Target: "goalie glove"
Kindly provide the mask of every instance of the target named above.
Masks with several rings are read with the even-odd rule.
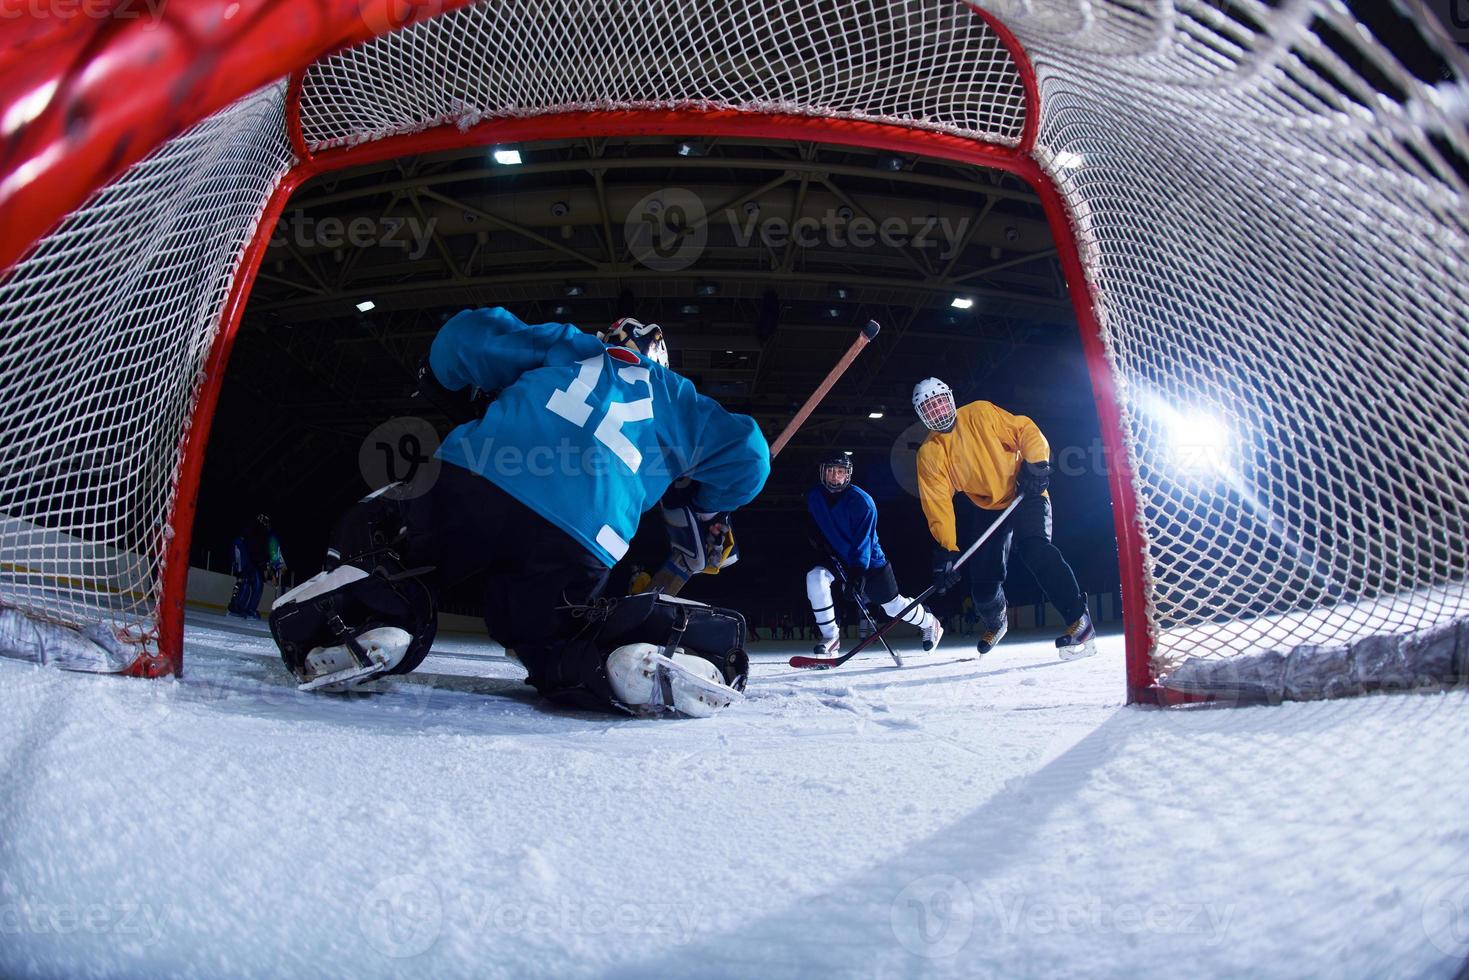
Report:
[[[434,374],[428,357],[426,356],[419,362],[416,387],[411,397],[447,416],[452,424],[456,426],[482,418],[493,398],[491,394],[475,386],[469,386],[457,392],[452,391],[441,384]]]

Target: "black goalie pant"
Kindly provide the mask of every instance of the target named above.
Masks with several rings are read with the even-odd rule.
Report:
[[[975,611],[983,623],[992,624],[1004,606],[1003,583],[1007,573],[1012,543],[1020,560],[1034,575],[1046,597],[1057,609],[1068,624],[1080,617],[1087,606],[1070,565],[1052,542],[1052,511],[1049,496],[1025,498],[1004,523],[966,564]],[[987,511],[973,505],[966,499],[955,506],[961,549],[974,540],[992,524],[998,512]]]
[[[442,603],[480,607],[490,636],[515,651],[529,671],[531,684],[537,680],[536,664],[557,655],[564,641],[575,632],[578,625],[562,607],[585,604],[600,596],[607,583],[609,569],[576,540],[489,481],[461,467],[444,462],[428,490],[401,503],[409,539],[406,562],[410,567],[433,565]]]

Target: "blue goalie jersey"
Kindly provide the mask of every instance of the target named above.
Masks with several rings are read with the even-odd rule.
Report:
[[[437,454],[438,458],[478,473],[569,534],[610,567],[625,554],[643,512],[655,505],[674,480],[687,475],[695,482],[693,504],[701,512],[733,511],[758,495],[769,473],[769,447],[753,418],[728,412],[679,375],[626,348],[606,347],[593,335],[567,324],[526,324],[503,308],[465,310],[449,320],[433,341],[429,359],[435,378],[453,392],[472,386],[499,393],[482,418],[451,430]]]

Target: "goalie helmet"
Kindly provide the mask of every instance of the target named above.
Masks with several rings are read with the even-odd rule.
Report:
[[[948,432],[954,427],[956,416],[955,402],[952,390],[947,384],[936,378],[928,378],[915,385],[912,398],[913,407],[924,424],[931,430],[938,432]]]
[[[668,357],[666,344],[662,329],[658,324],[644,324],[634,318],[624,317],[613,322],[609,328],[601,334],[599,339],[606,345],[634,349],[648,359],[664,367],[668,367]]]
[[[824,458],[818,465],[818,478],[828,493],[840,493],[851,485],[854,469],[852,457],[847,453],[840,453]]]

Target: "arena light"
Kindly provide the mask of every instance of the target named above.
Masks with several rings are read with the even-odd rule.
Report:
[[[492,152],[492,157],[495,163],[505,166],[517,166],[522,164],[522,156],[518,149],[511,147],[497,147]]]
[[[356,304],[356,309],[361,313],[368,313],[376,308],[375,302],[369,299]]]
[[[974,305],[974,300],[969,297],[959,297],[957,296],[952,299],[950,306],[955,309],[964,310],[971,309]]]
[[[878,420],[884,417],[884,411],[874,411],[869,413],[867,417],[871,420]]]
[[[1203,409],[1190,408],[1181,410],[1169,407],[1154,413],[1162,422],[1171,466],[1177,476],[1194,479],[1214,479],[1222,477],[1229,480],[1235,469],[1232,457],[1236,441],[1228,424],[1220,417]]]

